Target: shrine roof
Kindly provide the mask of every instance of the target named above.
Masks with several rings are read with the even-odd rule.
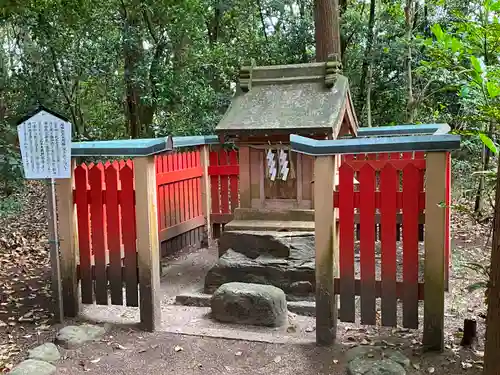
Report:
[[[247,67],[247,75],[240,80],[241,89],[237,91],[228,110],[216,128],[216,132],[220,134],[249,134],[253,133],[268,134],[287,132],[295,132],[300,134],[323,133],[332,133],[337,136],[343,121],[346,105],[351,107],[348,78],[339,74],[327,74],[327,69],[325,63],[312,63],[305,64],[255,67],[251,68]],[[357,127],[357,123],[350,126]]]

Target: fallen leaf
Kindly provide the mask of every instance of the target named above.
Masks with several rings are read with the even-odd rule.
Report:
[[[469,362],[461,362],[461,365],[463,369],[468,369],[473,367],[473,364]]]

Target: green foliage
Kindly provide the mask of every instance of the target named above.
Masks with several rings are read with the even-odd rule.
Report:
[[[473,262],[465,263],[464,267],[468,268],[476,273],[480,278],[480,280],[468,285],[467,289],[470,293],[478,290],[483,290],[485,295],[485,304],[488,304],[488,288],[490,277],[490,265],[486,266],[482,264]]]

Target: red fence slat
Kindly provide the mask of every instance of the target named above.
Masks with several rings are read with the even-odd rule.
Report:
[[[397,326],[397,304],[396,285],[397,277],[396,273],[397,269],[396,252],[396,216],[397,212],[396,203],[396,191],[399,190],[397,171],[391,164],[387,164],[380,174],[381,208],[380,207],[381,221],[381,281],[382,295],[381,304],[382,326]]]
[[[109,270],[108,275],[111,292],[111,303],[115,305],[123,305],[123,299],[122,287],[121,252],[120,228],[119,217],[118,194],[118,164],[116,161],[111,164],[107,164],[105,170],[106,192],[106,198],[107,238],[109,258]]]
[[[361,286],[361,324],[376,324],[376,308],[375,303],[376,299],[375,286],[375,189],[375,171],[371,166],[367,165],[360,170],[359,177],[361,198],[363,203],[360,208],[360,254]]]
[[[238,179],[238,175],[234,174],[229,177],[230,181],[230,188],[231,208],[231,212],[235,213],[234,212],[235,208],[239,207],[239,192]],[[237,152],[233,150],[229,153],[229,157],[230,165],[233,166],[237,166],[238,162],[238,156]]]
[[[106,266],[107,268],[104,225],[104,217],[102,197],[103,183],[103,167],[100,162],[89,170],[89,179],[92,201],[90,208],[91,218],[91,227],[92,249],[94,258],[95,270],[95,295],[97,304],[108,305]]]
[[[226,175],[220,175],[221,195],[221,213],[230,213],[229,204],[229,177]],[[219,162],[221,166],[226,166],[228,163],[228,156],[225,150],[221,150],[219,154]]]
[[[124,273],[126,292],[126,306],[138,306],[137,252],[136,249],[136,230],[135,219],[134,192],[133,171],[131,163],[125,165],[120,171],[120,178],[124,200],[121,204],[121,213],[122,239],[124,251]]]
[[[92,274],[90,234],[89,217],[89,207],[87,199],[87,168],[84,164],[75,168],[75,199],[78,221],[78,235],[80,268],[81,290],[82,303],[87,304],[91,304],[94,302],[93,295],[93,285]]]
[[[165,211],[164,207],[165,203],[165,187],[158,184],[158,176],[162,174],[164,170],[163,169],[163,160],[165,156],[161,154],[156,156],[155,160],[156,168],[157,187],[157,191],[158,203],[157,201],[158,210],[157,214],[158,218],[158,225],[160,231],[166,227],[165,218]]]
[[[210,178],[211,193],[212,213],[216,213],[216,214],[220,213],[220,205],[219,201],[220,197],[219,192],[219,175],[212,175]],[[209,154],[209,161],[211,166],[218,166],[218,153],[212,150]]]
[[[340,275],[340,320],[346,322],[355,322],[355,284],[354,253],[354,185],[353,181],[354,175],[353,169],[347,164],[342,164],[339,170],[339,194],[341,198],[339,208],[339,223],[340,239],[339,243],[340,249],[339,253]]]
[[[403,172],[403,270],[404,295],[403,300],[403,325],[407,328],[418,328],[418,272],[419,268],[418,245],[418,217],[419,211],[417,202],[417,198],[419,193],[419,185],[420,175],[418,169],[411,165],[408,165]]]

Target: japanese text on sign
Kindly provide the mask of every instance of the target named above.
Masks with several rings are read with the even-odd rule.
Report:
[[[71,174],[71,124],[45,111],[41,111],[18,126],[18,133],[25,176],[28,179],[65,178],[70,178]]]

